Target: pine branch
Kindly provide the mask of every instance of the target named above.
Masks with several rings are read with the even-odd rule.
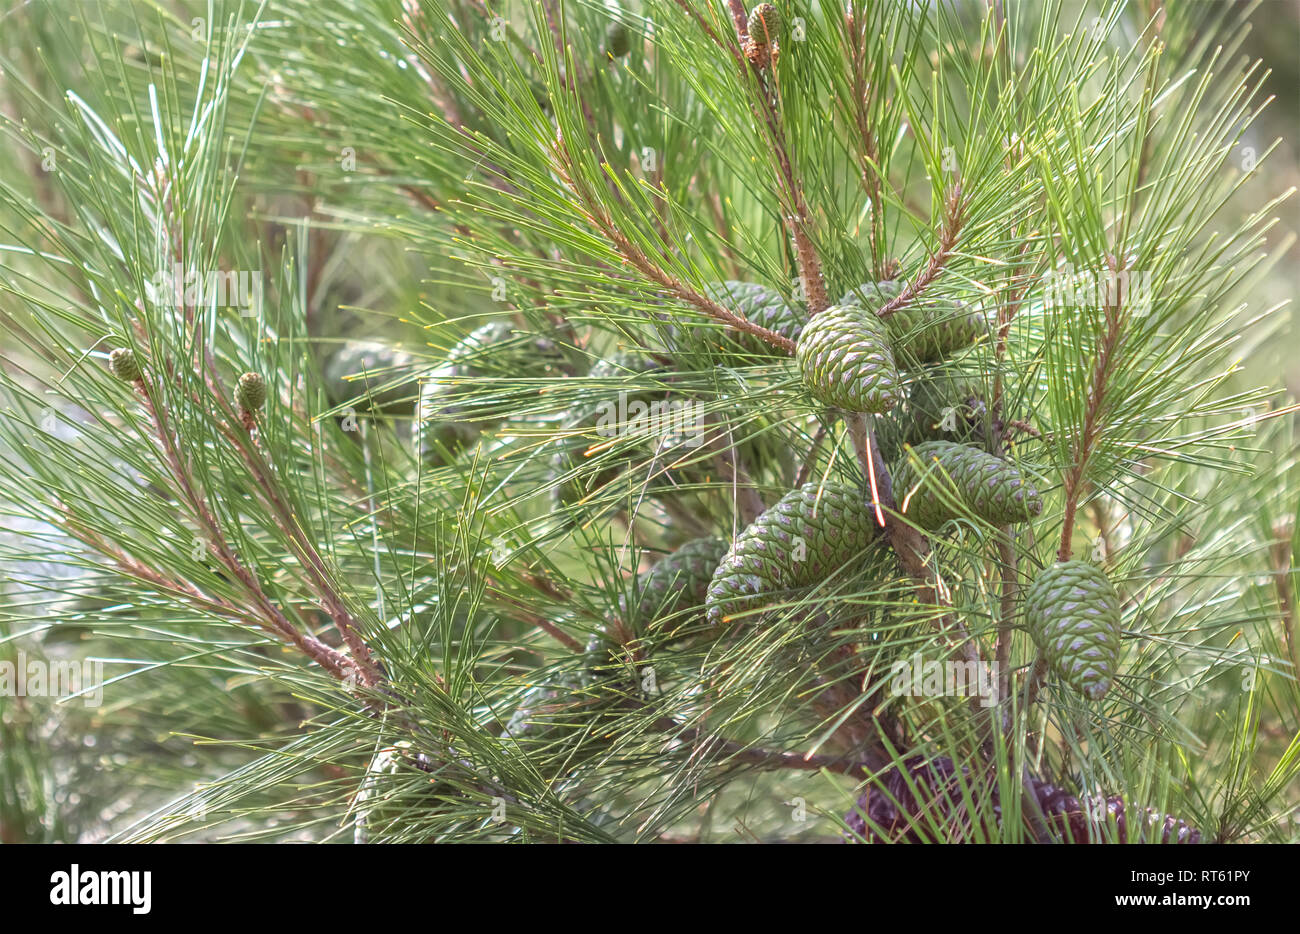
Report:
[[[561,139],[556,146],[556,170],[574,196],[587,219],[624,257],[646,280],[662,287],[672,296],[693,306],[737,330],[752,335],[792,355],[796,347],[794,341],[751,322],[691,288],[659,266],[619,230],[612,217],[586,189],[576,181]]]
[[[1083,490],[1087,468],[1102,429],[1102,413],[1106,400],[1107,385],[1116,364],[1122,332],[1122,310],[1123,296],[1116,294],[1113,302],[1105,303],[1106,330],[1098,350],[1085,404],[1083,427],[1072,446],[1072,463],[1063,476],[1065,498],[1064,517],[1058,561],[1069,561],[1071,555],[1075,515]],[[1120,267],[1114,257],[1108,257],[1108,264],[1113,273]]]
[[[961,186],[959,182],[951,188],[945,201],[943,221],[938,238],[938,248],[932,255],[925,269],[903,289],[876,312],[879,317],[886,318],[912,302],[940,275],[954,251],[958,242],[964,221],[964,204]]]

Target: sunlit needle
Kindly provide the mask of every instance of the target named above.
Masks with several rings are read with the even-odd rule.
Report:
[[[867,431],[864,444],[868,465],[868,472],[872,496],[872,502],[878,523],[882,528],[886,525],[880,505],[875,473],[870,431]]]

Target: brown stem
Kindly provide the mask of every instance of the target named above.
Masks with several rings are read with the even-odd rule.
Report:
[[[944,219],[939,235],[939,247],[931,257],[925,269],[897,295],[876,312],[884,319],[909,304],[941,273],[957,244],[964,221],[964,203],[960,183],[952,187],[945,202]]]
[[[268,631],[293,644],[340,680],[370,684],[355,662],[294,626],[266,596],[259,582],[230,548],[221,526],[197,490],[174,439],[163,407],[157,404],[143,380],[138,380],[135,385],[155,426],[155,433],[162,445],[164,458],[195,518],[212,539],[210,545],[227,570],[241,583],[262,614],[261,625]]]
[[[1101,415],[1106,399],[1107,382],[1112,373],[1122,330],[1122,296],[1115,295],[1113,303],[1107,303],[1104,309],[1107,327],[1098,351],[1088,392],[1082,431],[1075,438],[1072,447],[1072,464],[1064,474],[1065,512],[1058,558],[1062,562],[1069,560],[1072,553],[1072,540],[1078,503],[1086,484],[1086,470],[1101,432]],[[1117,268],[1113,256],[1109,261],[1112,271]]]
[[[950,607],[947,588],[929,560],[930,550],[928,539],[911,525],[901,520],[893,490],[891,477],[873,432],[867,427],[866,416],[855,414],[846,419],[855,452],[864,476],[873,470],[880,506],[892,517],[885,525],[884,534],[904,569],[916,584],[918,601],[925,606]],[[968,661],[982,663],[981,653],[963,624],[952,612],[945,612],[936,622],[937,630],[957,643],[955,647],[963,653]]]
[[[795,341],[762,327],[731,311],[712,299],[700,294],[659,266],[619,230],[612,218],[596,199],[591,198],[569,169],[567,152],[561,146],[557,148],[557,172],[577,199],[580,209],[597,230],[611,242],[631,265],[646,279],[662,287],[672,295],[740,331],[750,334],[792,355],[796,347]]]

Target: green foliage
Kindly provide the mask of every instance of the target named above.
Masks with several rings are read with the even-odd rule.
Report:
[[[69,12],[51,0],[5,12],[0,67],[0,323],[5,332],[0,391],[4,592],[0,655],[103,660],[104,706],[0,696],[0,839],[494,841],[953,839],[942,815],[964,808],[971,838],[1015,842],[1067,833],[1026,804],[1024,774],[1083,801],[1116,797],[1225,841],[1293,841],[1300,740],[1294,733],[1300,486],[1293,424],[1266,363],[1285,321],[1278,308],[1247,308],[1287,245],[1273,237],[1265,150],[1244,169],[1237,155],[1261,107],[1259,64],[1234,65],[1249,12],[1225,4],[1033,3],[774,3],[739,36],[728,4],[691,1],[231,0],[171,5],[105,0]],[[1084,561],[1115,588],[1111,689],[1089,696],[1035,633],[1031,585],[1058,561]],[[717,569],[752,545],[763,574],[761,625],[723,626],[705,616],[708,587],[740,593]],[[897,671],[958,658],[992,665],[992,704],[955,692],[898,690]],[[854,804],[871,788],[911,798],[874,825]],[[781,515],[800,525],[815,565],[792,563]],[[1037,508],[1000,509],[1020,489]]]

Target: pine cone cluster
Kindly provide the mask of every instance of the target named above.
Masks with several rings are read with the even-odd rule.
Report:
[[[932,530],[967,513],[997,526],[1027,521],[1042,512],[1041,496],[1013,464],[973,446],[934,440],[906,450],[894,473],[894,493],[907,517],[923,529]]]
[[[1101,569],[1085,561],[1073,560],[1054,564],[1039,573],[1026,593],[1025,606],[1027,626],[1035,644],[1056,673],[1069,685],[1091,700],[1100,700],[1109,690],[1118,666],[1121,632],[1121,604],[1114,587]]]
[[[819,583],[871,548],[879,532],[873,511],[860,489],[834,483],[809,483],[786,494],[739,535],[717,567],[706,595],[709,621],[718,625],[735,615],[774,600],[786,591]]]

